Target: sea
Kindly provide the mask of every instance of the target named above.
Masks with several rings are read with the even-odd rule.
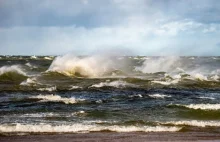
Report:
[[[107,55],[79,56],[70,54],[59,56],[0,56],[0,135],[21,135],[40,134],[73,133],[110,132],[214,132],[220,132],[220,57],[208,56],[204,57],[198,56],[122,56]]]

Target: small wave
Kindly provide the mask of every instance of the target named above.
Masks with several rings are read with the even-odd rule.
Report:
[[[148,95],[149,97],[154,98],[162,98],[163,99],[167,97],[172,97],[170,95],[158,94],[151,94],[153,95]]]
[[[175,104],[174,106],[186,107],[187,108],[194,109],[198,110],[196,109],[207,110],[219,110],[220,108],[220,104],[193,104],[187,105]],[[171,106],[173,106],[172,104]]]
[[[120,132],[173,132],[180,131],[181,129],[181,127],[177,127],[159,126],[134,126],[121,126],[115,125],[109,126],[105,126],[90,124],[83,124],[63,125],[59,125],[41,124],[23,124],[18,123],[14,124],[4,124],[0,125],[0,132],[10,133],[12,132],[35,133],[80,133],[85,132],[104,131],[109,130],[107,131]]]
[[[189,121],[174,121],[162,123],[161,124],[176,125],[176,126],[181,125],[193,126],[200,127],[220,127],[220,121],[204,121],[193,120]]]
[[[13,65],[11,66],[4,66],[0,68],[0,75],[5,74],[3,73],[13,72],[26,76],[27,76],[25,72],[22,70],[21,66],[17,65]]]
[[[74,104],[78,102],[79,101],[74,98],[62,98],[61,96],[57,95],[52,95],[54,94],[48,95],[41,95],[41,94],[37,96],[33,96],[29,98],[34,99],[40,99],[42,103],[43,102],[62,102],[66,104]]]
[[[91,87],[100,88],[106,86],[110,87],[123,88],[127,86],[135,86],[132,84],[130,84],[124,81],[114,81],[112,82],[102,82],[98,84],[95,84],[89,87]]]
[[[40,88],[36,90],[43,91],[50,91],[48,92],[56,91],[56,86],[53,87],[44,88]]]

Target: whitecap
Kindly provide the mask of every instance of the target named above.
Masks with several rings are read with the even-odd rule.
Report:
[[[52,60],[52,58],[50,57],[44,57],[44,59],[48,60]]]
[[[77,86],[70,86],[69,90],[79,89],[83,87]]]
[[[89,87],[91,87],[100,88],[106,86],[111,87],[122,88],[128,86],[135,86],[132,84],[128,83],[124,81],[114,81],[112,82],[103,82],[96,84],[95,84]]]
[[[200,80],[203,81],[203,80],[207,81],[208,80],[207,77],[199,73],[197,73],[193,75],[194,78],[195,76],[195,78]]]
[[[149,97],[154,98],[163,98],[161,99],[172,97],[170,95],[158,94],[151,94],[153,95],[148,95]]]
[[[66,104],[74,104],[78,102],[80,100],[77,100],[74,98],[73,97],[69,98],[62,97],[58,95],[52,95],[54,94],[48,95],[41,95],[41,94],[37,96],[33,96],[29,98],[36,99],[41,99],[41,102],[62,102]]]
[[[56,86],[52,86],[54,87],[41,88],[40,88],[36,90],[43,91],[50,91],[48,92],[56,91]]]
[[[166,81],[158,81],[154,80],[156,81],[150,81],[153,83],[161,84],[162,85],[166,85],[177,84],[179,81],[179,79],[174,79],[176,80]]]

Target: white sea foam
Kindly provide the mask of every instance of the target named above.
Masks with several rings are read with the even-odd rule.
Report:
[[[208,80],[207,77],[199,73],[197,73],[192,76],[195,77],[197,79],[202,80],[200,81],[206,80],[207,81]]]
[[[177,127],[157,126],[117,126],[119,125],[106,126],[91,124],[81,124],[63,125],[58,125],[54,126],[49,124],[23,124],[18,123],[14,124],[4,124],[0,125],[0,132],[22,132],[31,133],[29,132],[41,133],[45,132],[52,133],[58,132],[59,133],[63,133],[68,132],[68,133],[72,132],[73,133],[78,133],[83,132],[83,133],[87,132],[100,131],[107,130],[117,132],[135,132],[139,131],[146,132],[175,132],[181,130],[181,127]]]
[[[33,96],[29,98],[36,99],[41,99],[41,102],[62,102],[66,104],[74,104],[78,102],[80,100],[77,100],[74,98],[73,97],[69,98],[62,97],[58,95],[52,95],[54,94],[48,95],[41,95],[41,94],[37,96]]]
[[[151,94],[153,95],[148,95],[152,98],[160,98],[165,99],[163,98],[172,97],[170,95],[158,94]]]
[[[212,97],[208,97],[202,96],[197,98],[203,99],[207,99],[214,100],[216,98]]]
[[[44,57],[44,59],[48,60],[52,60],[52,58],[50,57]]]
[[[220,108],[220,104],[192,104],[188,105],[174,104],[177,106],[181,106],[192,109],[196,109],[207,110],[219,110]]]
[[[190,126],[203,127],[220,127],[220,121],[205,121],[191,120],[187,120],[185,121],[173,121],[162,123],[160,124],[164,124],[179,125],[186,125]]]
[[[42,91],[50,91],[48,92],[56,91],[56,86],[52,86],[54,87],[42,88],[37,89],[37,90]]]
[[[161,58],[151,59],[146,59],[143,64],[144,65],[135,68],[135,70],[140,71],[144,73],[151,73],[160,72],[162,71],[167,72],[171,70],[173,70],[174,65],[176,65],[179,59],[179,57],[159,57]]]
[[[81,88],[83,87],[77,86],[70,86],[70,89],[68,90],[72,90]]]
[[[18,73],[22,75],[26,75],[26,74],[22,69],[20,65],[13,65],[11,66],[4,66],[0,68],[0,75],[1,75],[8,72],[14,72]]]
[[[29,58],[33,59],[37,59],[38,58],[34,55]]]
[[[218,75],[215,75],[210,78],[213,79],[215,81],[219,81],[219,79],[220,79]]]
[[[20,85],[26,86],[35,85],[37,83],[36,78],[27,78],[26,80],[20,83]]]
[[[87,77],[97,77],[101,76],[106,72],[113,68],[114,66],[112,60],[108,59],[108,57],[94,56],[86,57],[82,57],[80,58],[69,54],[67,55],[66,55],[55,58],[51,65],[47,71],[55,71],[64,74],[68,76],[74,76],[79,75]]]
[[[29,63],[24,64],[27,66],[31,68],[37,68],[37,67],[28,62]]]
[[[89,87],[91,87],[100,88],[106,86],[112,87],[121,88],[128,86],[135,86],[132,84],[130,84],[124,81],[114,81],[112,82],[103,82],[96,84],[95,84]]]
[[[174,79],[176,80],[166,81],[152,81],[150,82],[155,83],[165,85],[177,84],[179,81],[179,79]]]

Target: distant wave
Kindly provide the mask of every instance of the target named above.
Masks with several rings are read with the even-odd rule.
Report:
[[[175,132],[181,130],[181,127],[177,127],[159,126],[117,126],[119,125],[106,126],[91,124],[82,124],[78,123],[67,125],[60,125],[40,124],[26,124],[17,123],[13,124],[1,124],[0,127],[0,132],[10,133],[14,132],[33,133],[72,133],[77,133],[84,132],[82,133],[89,132],[100,131],[104,131],[123,132]]]

